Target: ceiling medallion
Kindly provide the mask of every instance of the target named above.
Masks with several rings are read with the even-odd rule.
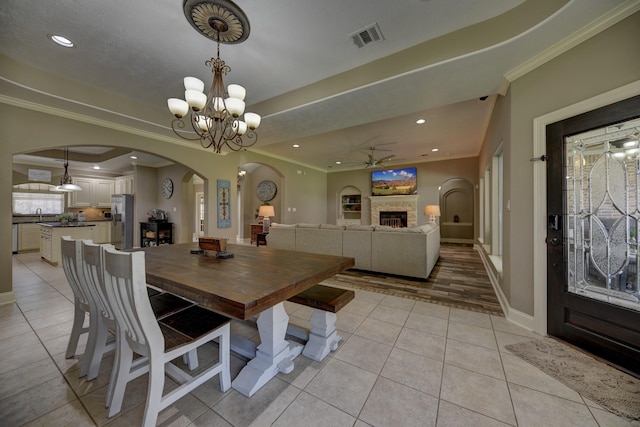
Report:
[[[244,12],[230,0],[185,0],[183,7],[185,15],[190,24],[200,33],[208,38],[221,43],[230,44],[235,44],[243,42],[248,38],[250,31],[250,27],[248,19]]]

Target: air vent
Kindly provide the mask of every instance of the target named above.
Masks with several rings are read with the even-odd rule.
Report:
[[[377,43],[385,39],[384,38],[377,23],[375,23],[364,28],[356,32],[349,35],[352,39],[355,44],[360,48]]]

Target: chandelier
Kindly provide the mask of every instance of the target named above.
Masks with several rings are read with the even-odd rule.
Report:
[[[223,78],[231,69],[220,57],[220,43],[240,43],[249,36],[249,23],[243,11],[229,0],[184,0],[184,14],[193,27],[206,37],[217,42],[217,56],[204,63],[212,69],[213,81],[208,93],[204,94],[204,82],[194,77],[184,77],[185,99],[172,98],[168,99],[168,108],[176,118],[172,121],[171,126],[175,134],[184,139],[193,141],[199,140],[203,148],[212,148],[215,153],[220,153],[225,145],[234,152],[251,146],[257,142],[257,134],[255,130],[260,124],[261,117],[256,113],[244,112],[246,91],[241,85],[231,84],[225,89]]]
[[[61,177],[60,185],[54,188],[56,189],[54,190],[66,192],[83,191],[81,187],[75,184],[73,184],[72,179],[68,172],[68,148],[65,148],[65,153],[64,174],[62,178]]]

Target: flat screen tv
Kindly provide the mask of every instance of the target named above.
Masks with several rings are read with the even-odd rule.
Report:
[[[403,168],[401,169],[394,169],[378,170],[372,171],[372,196],[408,195],[413,195],[417,194],[417,168]]]

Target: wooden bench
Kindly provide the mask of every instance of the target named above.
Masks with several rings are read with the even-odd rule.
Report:
[[[355,297],[354,291],[322,285],[316,285],[288,299],[288,301],[310,307],[314,309],[311,318],[311,328],[308,340],[302,352],[304,356],[316,361],[320,362],[328,355],[330,351],[335,351],[339,343],[342,339],[337,333],[335,326],[337,318],[336,313]]]

